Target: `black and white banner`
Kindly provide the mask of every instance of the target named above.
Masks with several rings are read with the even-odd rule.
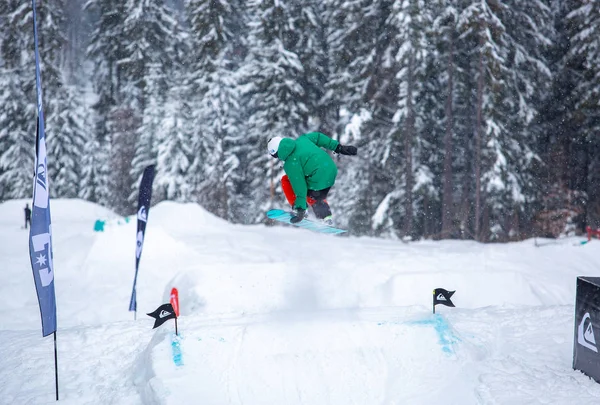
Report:
[[[139,267],[139,263],[141,257],[146,227],[150,206],[152,191],[152,185],[155,174],[155,165],[151,165],[145,168],[140,185],[138,202],[137,221],[136,246],[136,251],[135,274],[131,298],[130,300],[129,311],[137,311],[136,289],[136,285]]]
[[[49,197],[49,182],[47,168],[46,141],[45,132],[39,59],[38,41],[35,0],[32,0],[34,29],[35,59],[36,86],[37,92],[37,125],[35,170],[33,198],[29,244],[30,259],[40,308],[42,324],[42,332],[44,337],[56,332],[57,327],[53,259],[51,221]]]
[[[600,341],[600,322],[600,277],[577,277],[574,336],[573,361],[573,368],[580,370],[600,383],[600,355],[599,351]]]
[[[445,305],[451,307],[455,307],[454,303],[451,300],[452,295],[456,292],[454,291],[449,291],[442,288],[436,288],[433,292],[433,304],[434,306],[440,304]]]
[[[154,312],[146,314],[156,319],[154,324],[153,329],[161,325],[166,321],[170,319],[176,319],[176,314],[174,309],[171,303],[161,305]]]

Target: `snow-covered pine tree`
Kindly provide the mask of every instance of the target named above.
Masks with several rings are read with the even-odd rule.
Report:
[[[189,170],[193,157],[192,150],[190,122],[189,118],[191,115],[190,108],[187,98],[188,93],[184,85],[174,84],[170,89],[167,96],[161,129],[158,134],[157,141],[157,174],[155,180],[155,187],[158,191],[158,197],[182,202],[191,200],[191,175]]]
[[[550,226],[557,222],[551,219],[561,208],[557,202],[557,196],[564,198],[563,202],[574,194],[563,188],[569,183],[565,181],[571,171],[567,169],[568,154],[571,139],[575,139],[579,125],[574,117],[576,98],[573,94],[582,61],[581,56],[574,60],[566,56],[570,47],[570,37],[573,33],[569,28],[569,22],[566,17],[572,9],[569,4],[574,0],[559,0],[552,2],[551,12],[553,19],[554,35],[552,39],[553,45],[548,54],[549,67],[552,72],[551,88],[544,94],[538,122],[539,134],[536,144],[536,153],[542,158],[535,167],[533,174],[536,179],[537,197],[531,206],[535,213],[532,229],[537,236],[550,236],[550,228],[556,228],[559,235],[564,229],[559,226]],[[562,190],[555,194],[552,190]]]
[[[507,67],[502,63],[506,60],[508,49],[505,28],[497,14],[498,8],[491,9],[487,0],[467,2],[459,17],[459,28],[463,40],[461,46],[471,48],[468,71],[476,77],[476,86],[473,90],[475,97],[473,108],[475,118],[473,147],[474,177],[475,184],[474,191],[475,197],[474,228],[473,232],[477,240],[483,240],[487,232],[481,232],[483,214],[485,203],[484,185],[482,183],[482,176],[491,163],[483,160],[488,156],[483,149],[488,146],[487,138],[498,138],[506,129],[502,125],[500,104],[498,110],[495,109],[497,102],[499,90],[505,82],[501,79],[507,75]],[[496,142],[494,152],[501,153]],[[493,6],[504,6],[500,1]]]
[[[116,62],[119,69],[119,91],[116,105],[112,112],[112,161],[113,206],[118,212],[125,213],[134,211],[134,201],[130,198],[137,186],[138,177],[132,176],[132,162],[134,158],[140,130],[145,130],[144,122],[148,98],[156,92],[148,90],[149,74],[153,75],[151,81],[166,91],[166,85],[172,53],[168,52],[172,48],[171,44],[174,38],[174,28],[176,24],[175,11],[165,4],[164,0],[127,0],[124,7],[125,18],[119,32],[119,36],[124,53]],[[151,74],[150,67],[154,66]]]
[[[466,46],[473,50],[470,69],[477,82],[474,90],[475,132],[474,147],[475,193],[474,233],[476,239],[507,238],[511,227],[504,221],[520,210],[527,198],[524,191],[528,179],[523,176],[523,168],[528,167],[535,156],[531,151],[531,140],[527,127],[537,112],[534,103],[539,84],[549,72],[542,55],[544,46],[548,45],[547,36],[543,34],[544,27],[549,25],[546,19],[548,14],[542,2],[532,2],[520,8],[520,2],[496,1],[477,1],[468,3],[459,16],[459,28],[462,33],[462,46]],[[528,17],[532,6],[536,11],[537,21]],[[528,30],[529,42],[524,40],[519,30]],[[532,82],[537,77],[538,83]]]
[[[93,196],[95,201],[105,206],[110,207],[112,203],[111,179],[113,170],[110,165],[110,159],[112,147],[112,134],[110,130],[111,120],[111,112],[117,104],[121,82],[120,67],[117,62],[126,56],[125,43],[121,36],[125,15],[124,2],[120,0],[88,0],[84,10],[97,16],[96,23],[91,33],[87,50],[87,56],[94,65],[92,77],[97,100],[93,106],[94,114],[94,131],[97,147],[91,152],[95,154],[93,161],[97,163],[93,168],[89,167],[84,170],[89,171],[85,187],[88,191],[83,194]],[[97,187],[91,191],[90,187]],[[87,159],[92,159],[89,155]]]
[[[3,29],[0,38],[1,42],[0,71],[0,104],[3,112],[0,117],[0,199],[31,197],[32,175],[34,170],[35,148],[35,141],[37,117],[35,85],[35,71],[33,45],[33,26],[30,20],[31,12],[31,4],[12,0],[1,5]],[[30,52],[23,52],[27,48]]]
[[[491,219],[501,231],[493,236],[497,239],[507,240],[523,237],[519,234],[522,223],[530,223],[532,216],[531,207],[537,196],[536,184],[538,180],[533,171],[541,158],[536,153],[537,140],[540,135],[539,119],[544,96],[549,92],[552,74],[547,56],[553,44],[554,30],[551,10],[546,0],[536,0],[525,4],[517,0],[507,0],[509,13],[503,17],[510,40],[509,63],[511,73],[508,80],[511,89],[509,94],[510,106],[508,127],[512,136],[512,141],[505,140],[509,152],[505,155],[509,158],[508,171],[513,173],[510,177],[516,179],[506,182],[514,189],[502,191],[500,199],[503,201],[497,210],[493,210]]]
[[[325,3],[327,8],[328,16],[327,48],[331,72],[326,84],[326,98],[339,99],[340,103],[352,113],[359,113],[367,98],[369,90],[377,74],[381,74],[382,69],[380,65],[381,53],[387,39],[385,20],[391,6],[391,1],[381,2],[370,0],[330,0]]]
[[[247,135],[244,147],[239,153],[245,156],[241,166],[246,169],[244,187],[239,190],[246,200],[259,202],[257,206],[249,206],[243,222],[256,222],[264,219],[264,213],[273,203],[273,196],[269,190],[279,182],[279,165],[273,162],[266,152],[266,145],[269,138],[275,136],[296,137],[307,129],[309,112],[306,102],[305,71],[298,54],[303,33],[297,27],[302,17],[302,9],[298,2],[292,1],[268,1],[252,0],[247,3],[249,11],[248,54],[243,74],[245,84],[246,106],[248,112]]]
[[[295,24],[296,28],[295,33],[298,37],[295,47],[299,60],[303,67],[303,73],[304,77],[301,83],[305,94],[305,103],[309,111],[308,124],[309,129],[315,129],[335,138],[338,127],[338,117],[341,101],[334,94],[327,94],[328,88],[327,84],[331,77],[334,63],[329,58],[328,28],[331,24],[330,20],[331,14],[326,2],[307,2],[300,7],[296,6],[294,13],[298,15]]]
[[[193,154],[189,177],[193,191],[193,198],[211,212],[224,218],[234,217],[229,211],[232,166],[237,160],[234,155],[230,160],[231,152],[225,140],[240,133],[240,88],[236,80],[236,53],[241,42],[236,35],[243,23],[242,5],[239,1],[223,0],[219,1],[197,0],[189,0],[186,6],[189,11],[192,36],[193,61],[190,79],[193,97],[192,119],[195,124],[192,129],[192,146]]]
[[[397,95],[392,83],[395,75],[395,67],[390,56],[390,40],[394,32],[386,21],[391,12],[392,1],[355,0],[349,1],[335,1],[331,5],[331,26],[329,34],[329,53],[333,68],[327,84],[327,97],[338,98],[342,103],[346,124],[350,124],[343,140],[358,145],[361,159],[348,159],[339,173],[337,183],[345,185],[344,193],[337,194],[337,206],[343,214],[335,221],[361,234],[371,234],[389,219],[376,210],[390,190],[390,177],[384,166],[389,153],[388,143],[385,135],[391,126]]]
[[[432,173],[427,164],[427,156],[422,156],[424,141],[422,132],[426,113],[423,100],[425,92],[424,84],[427,79],[427,59],[431,50],[429,45],[428,30],[433,21],[430,9],[432,3],[421,0],[399,0],[394,3],[390,17],[390,25],[395,27],[395,36],[393,42],[397,47],[393,56],[398,69],[394,85],[398,86],[398,99],[393,120],[395,125],[390,129],[391,143],[390,162],[395,166],[394,178],[398,179],[391,193],[398,193],[398,187],[404,187],[403,215],[402,225],[396,223],[392,232],[396,232],[400,235],[413,235],[413,230],[415,201],[413,193],[418,192],[426,198],[431,195]],[[418,203],[423,206],[422,201]]]
[[[477,77],[473,73],[478,67],[475,63],[474,49],[478,49],[479,44],[476,37],[462,36],[463,30],[461,15],[470,4],[468,1],[456,0],[456,8],[457,16],[455,17],[456,41],[454,42],[455,64],[453,87],[456,93],[452,110],[455,132],[452,144],[453,154],[452,170],[453,178],[453,191],[458,203],[454,206],[455,212],[453,216],[455,225],[455,236],[468,239],[474,238],[473,228],[475,200],[475,163],[473,157],[475,153],[475,131],[477,119],[476,109],[477,83]]]
[[[107,167],[106,162],[108,158],[109,154],[105,149],[107,145],[100,143],[95,132],[91,131],[86,138],[83,149],[83,154],[81,158],[81,177],[79,183],[80,184],[78,197],[93,202],[102,202],[101,196],[107,196],[111,192],[107,188],[107,183],[102,183],[102,179],[106,179],[108,177],[101,171]]]
[[[199,106],[205,107],[197,111],[202,114],[204,119],[196,122],[201,122],[202,135],[200,140],[204,150],[205,161],[200,162],[198,154],[194,154],[195,161],[191,170],[195,172],[200,163],[203,165],[199,171],[204,175],[199,184],[197,197],[200,203],[211,212],[223,218],[230,218],[232,214],[228,210],[232,184],[230,176],[237,165],[237,158],[228,148],[232,146],[229,141],[240,133],[239,104],[239,92],[234,72],[223,67],[209,74],[210,84]],[[223,58],[220,62],[226,66],[229,62]],[[200,150],[196,146],[195,151]]]
[[[461,103],[458,95],[464,84],[457,78],[460,74],[460,66],[457,62],[460,56],[457,49],[458,35],[457,28],[458,8],[458,0],[440,0],[431,5],[434,18],[431,35],[432,47],[432,53],[429,59],[429,66],[425,94],[426,101],[425,111],[429,111],[425,120],[425,130],[423,136],[429,135],[432,148],[429,152],[430,160],[435,163],[435,187],[439,196],[438,206],[433,209],[438,215],[432,212],[424,218],[426,222],[433,219],[442,227],[431,231],[435,237],[448,238],[455,236],[455,218],[457,211],[455,205],[459,200],[459,196],[455,189],[456,182],[455,177],[456,166],[455,162],[460,155],[456,153],[457,145],[457,133],[464,130],[464,121],[457,116],[457,106]]]
[[[44,112],[46,120],[46,127],[48,159],[48,175],[52,182],[52,196],[72,198],[77,197],[79,193],[79,181],[81,173],[80,163],[85,140],[84,127],[85,106],[79,92],[75,87],[67,85],[65,73],[66,69],[64,52],[67,42],[65,34],[65,14],[67,6],[65,0],[49,0],[39,3],[38,17],[42,81],[44,97]]]
[[[110,193],[109,206],[121,215],[127,215],[135,212],[135,204],[129,198],[133,188],[134,180],[131,175],[131,164],[135,155],[137,140],[135,136],[137,130],[141,124],[141,115],[135,107],[125,102],[121,102],[118,106],[113,107],[110,112],[107,128],[110,135],[110,146],[108,158],[110,173],[108,180],[108,184],[110,188]],[[135,93],[132,85],[126,85],[121,89],[124,91],[130,90]]]
[[[187,168],[190,163],[185,163],[185,171],[180,163],[172,167],[165,164],[171,161],[177,161],[176,156],[165,156],[161,143],[174,141],[173,139],[190,137],[190,99],[191,93],[186,76],[189,71],[189,62],[194,58],[190,55],[189,30],[181,11],[168,9],[172,19],[179,22],[169,26],[170,31],[160,58],[156,61],[148,64],[144,92],[145,106],[143,114],[142,124],[138,129],[135,156],[132,162],[131,174],[134,181],[132,194],[130,196],[131,201],[137,200],[139,186],[144,168],[153,163],[158,163],[159,151],[161,151],[161,164],[157,164],[156,176],[154,185],[156,190],[152,201],[158,202],[167,197],[181,202],[189,200],[190,190]],[[185,151],[172,150],[176,155]],[[189,153],[185,152],[185,161],[189,159]]]
[[[31,91],[26,91],[25,76],[31,77],[31,71],[20,66],[21,60],[16,61],[20,64],[16,66],[4,59],[4,66],[0,67],[0,101],[3,112],[0,117],[0,200],[12,198],[25,198],[31,196],[32,176],[34,165],[36,122],[37,113]]]
[[[363,173],[358,178],[363,186],[354,189],[362,206],[357,209],[371,213],[372,217],[367,220],[358,211],[355,219],[351,213],[351,227],[363,227],[366,223],[378,234],[399,237],[413,234],[414,207],[413,194],[415,165],[423,175],[423,187],[427,187],[432,177],[429,169],[421,164],[414,165],[413,159],[419,156],[422,144],[420,134],[423,123],[423,105],[420,100],[423,95],[428,52],[427,29],[432,21],[425,2],[413,1],[404,1],[363,3],[356,10],[378,20],[371,22],[373,36],[359,39],[363,42],[360,47],[370,44],[367,60],[361,60],[360,54],[350,67],[364,69],[368,66],[366,85],[362,87],[362,99],[367,101],[366,108],[373,112],[363,125],[364,153],[368,154],[369,166],[366,170],[348,170],[352,174]]]
[[[582,183],[573,182],[575,187],[583,189],[587,194],[586,214],[585,223],[594,227],[600,227],[600,139],[598,135],[600,131],[600,107],[598,103],[600,95],[600,5],[597,1],[586,0],[576,3],[567,17],[569,27],[570,49],[566,59],[575,63],[579,62],[581,68],[574,88],[576,121],[578,125],[577,131],[573,134],[572,149],[577,151],[580,162],[575,168],[581,167],[577,172]]]
[[[31,97],[31,92],[25,92],[23,88],[23,70],[19,67],[14,68],[2,67],[0,71],[0,101],[3,111],[0,120],[0,173],[0,200],[12,198],[22,198],[31,197],[32,177],[34,167],[36,115],[35,103],[27,102]]]
[[[135,137],[136,141],[134,156],[131,162],[131,167],[130,174],[133,181],[132,188],[129,198],[130,203],[135,205],[137,203],[139,194],[139,187],[144,170],[149,165],[156,164],[157,158],[157,139],[161,134],[163,122],[165,115],[165,106],[167,86],[165,82],[166,78],[163,72],[163,67],[157,63],[153,63],[148,66],[148,72],[146,80],[145,95],[145,108],[142,115],[141,125],[137,128]],[[160,198],[153,198],[154,203],[160,201]],[[159,195],[153,194],[155,197],[159,197]]]
[[[84,153],[84,146],[88,139],[85,129],[85,105],[82,101],[79,90],[75,86],[63,84],[50,98],[50,103],[53,112],[48,117],[48,153],[50,157],[48,167],[49,175],[52,180],[54,196],[62,198],[75,198],[80,195],[81,177],[83,170],[81,161]]]
[[[63,50],[65,74],[68,83],[80,86],[85,86],[87,81],[87,73],[84,68],[86,61],[85,57],[87,38],[92,28],[89,14],[84,12],[84,1],[78,0],[65,0],[65,21],[63,25],[66,34],[67,42]]]
[[[123,44],[125,53],[117,62],[120,68],[121,88],[128,86],[127,91],[122,91],[121,97],[124,102],[130,105],[140,114],[144,109],[146,100],[146,88],[150,65],[157,64],[163,69],[162,73],[165,77],[169,73],[167,68],[171,62],[169,58],[172,54],[172,43],[177,19],[174,10],[166,4],[164,0],[126,0],[124,9],[125,17],[119,36]],[[153,78],[154,82],[161,83],[157,78]],[[161,71],[154,69],[154,75]]]
[[[2,52],[2,56],[0,56],[0,70],[2,85],[0,92],[0,98],[4,99],[7,96],[3,94],[9,86],[8,82],[6,79],[9,75],[9,71],[7,70],[4,62],[5,42],[8,35],[5,29],[0,32],[0,52]],[[3,26],[8,26],[8,2],[0,4],[0,23]],[[7,149],[8,142],[6,134],[0,136],[0,151],[3,151]],[[0,182],[0,201],[4,201],[4,195],[8,193],[5,185]],[[4,170],[0,164],[0,166],[0,179]],[[0,120],[0,125],[5,124],[1,118]],[[2,156],[2,152],[0,152],[0,160]]]
[[[415,140],[413,153],[415,157],[413,197],[414,215],[413,235],[427,237],[440,237],[442,218],[442,210],[441,206],[442,198],[443,166],[445,155],[443,143],[444,137],[447,132],[446,124],[450,125],[450,134],[453,134],[451,114],[449,120],[445,120],[446,110],[452,111],[448,106],[448,97],[446,93],[451,90],[446,82],[448,65],[443,63],[436,48],[435,28],[429,26],[427,34],[429,45],[428,56],[425,60],[424,75],[417,106],[421,113],[419,131]],[[455,98],[453,91],[450,97]]]
[[[326,77],[322,90],[323,94],[320,103],[320,117],[324,131],[340,137],[353,114],[346,111],[358,111],[360,100],[359,91],[351,91],[351,86],[356,84],[349,74],[349,65],[354,58],[354,49],[350,49],[345,46],[355,40],[350,38],[352,34],[356,34],[365,27],[359,28],[362,22],[357,17],[357,13],[349,12],[352,8],[360,8],[357,0],[348,1],[342,0],[328,0],[323,3],[323,13],[322,31],[324,56],[327,64],[323,64]]]

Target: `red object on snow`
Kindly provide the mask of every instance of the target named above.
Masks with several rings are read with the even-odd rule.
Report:
[[[179,317],[179,307],[178,290],[174,287],[173,287],[170,294],[170,302],[174,310],[177,317]]]
[[[592,236],[595,236],[600,239],[600,229],[598,230],[594,230],[589,226],[587,226],[586,229],[587,231],[588,241],[591,241]]]

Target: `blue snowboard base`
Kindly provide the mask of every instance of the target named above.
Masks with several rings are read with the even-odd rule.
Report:
[[[271,219],[275,220],[313,231],[315,232],[327,234],[339,234],[344,233],[347,231],[337,228],[333,227],[321,222],[312,221],[307,219],[304,219],[298,223],[292,224],[290,221],[292,213],[277,209],[272,209],[267,212],[267,217]]]

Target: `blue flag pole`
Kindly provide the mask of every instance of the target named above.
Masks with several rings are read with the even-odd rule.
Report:
[[[40,69],[36,12],[35,0],[32,0],[36,84],[37,98],[37,116],[36,150],[34,188],[29,243],[30,258],[40,309],[43,337],[54,334],[56,400],[59,400],[56,333],[57,325],[54,279],[51,221],[49,195],[49,180],[47,174],[47,159]]]
[[[135,272],[131,298],[130,300],[129,311],[134,311],[134,319],[136,319],[137,307],[136,286],[139,266],[145,235],[146,226],[149,212],[152,192],[152,185],[155,174],[155,165],[151,165],[146,167],[143,173],[140,185],[138,202],[137,221],[136,246],[136,253]]]

